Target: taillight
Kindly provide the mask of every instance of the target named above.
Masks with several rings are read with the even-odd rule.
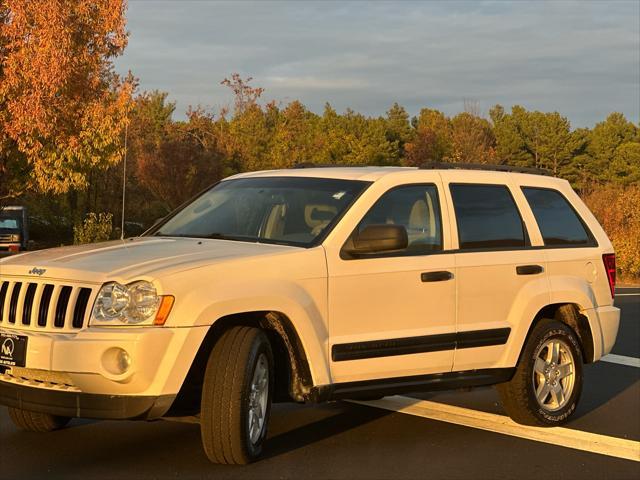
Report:
[[[603,254],[603,261],[609,284],[612,298],[616,297],[615,296],[616,270],[615,254]]]

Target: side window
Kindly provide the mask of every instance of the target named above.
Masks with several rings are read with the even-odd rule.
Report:
[[[529,245],[528,235],[514,200],[508,188],[503,185],[451,184],[450,188],[456,216],[460,249],[502,248],[523,247]]]
[[[409,243],[405,255],[420,255],[442,250],[442,241],[440,207],[438,199],[436,185],[409,185],[395,188],[387,192],[378,200],[361,221],[357,228],[359,232],[369,225],[392,224],[404,226],[407,231]]]
[[[565,198],[557,191],[548,189],[529,187],[522,187],[523,192],[533,212],[541,232],[545,245],[592,245],[593,241],[577,214]]]

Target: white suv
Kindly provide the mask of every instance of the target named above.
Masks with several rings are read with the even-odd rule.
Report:
[[[519,423],[558,426],[575,411],[583,383],[583,364],[596,361],[611,350],[618,332],[619,310],[613,306],[616,257],[603,229],[565,180],[518,172],[509,167],[440,166],[419,169],[389,167],[301,168],[240,174],[221,181],[135,239],[25,253],[0,261],[0,398],[17,426],[34,432],[61,428],[72,417],[115,419],[153,419],[165,416],[199,415],[205,452],[213,462],[234,464],[252,461],[261,453],[272,401],[317,402],[348,398],[373,398],[395,393],[496,384],[508,414]]]

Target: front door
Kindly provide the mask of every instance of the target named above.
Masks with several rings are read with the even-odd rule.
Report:
[[[332,381],[336,383],[449,372],[452,366],[455,343],[455,285],[454,254],[445,254],[441,190],[439,176],[431,172],[421,172],[425,179],[424,183],[390,187],[380,192],[377,199],[355,228],[360,231],[368,225],[394,224],[406,227],[409,242],[406,250],[391,253],[367,255],[354,258],[341,258],[337,251],[327,251],[329,282],[329,325],[330,341],[329,350]]]

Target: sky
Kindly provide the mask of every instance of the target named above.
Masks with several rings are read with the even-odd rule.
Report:
[[[591,127],[614,111],[624,112],[628,119],[638,123],[640,114],[640,0],[604,1],[449,1],[349,2],[327,1],[234,2],[129,0],[127,17],[130,39],[124,54],[116,60],[116,70],[122,74],[130,70],[139,78],[141,90],[165,90],[176,103],[176,118],[182,118],[189,105],[218,109],[232,104],[232,95],[219,81],[235,72],[254,79],[252,85],[265,88],[264,101],[275,100],[283,105],[298,99],[314,112],[321,113],[327,101],[340,113],[348,108],[372,116],[383,115],[395,101],[404,106],[412,116],[425,107],[439,109],[450,116],[464,110],[465,100],[476,105],[485,116],[497,102],[508,108],[517,104],[531,110],[558,111],[569,118],[573,127]]]

